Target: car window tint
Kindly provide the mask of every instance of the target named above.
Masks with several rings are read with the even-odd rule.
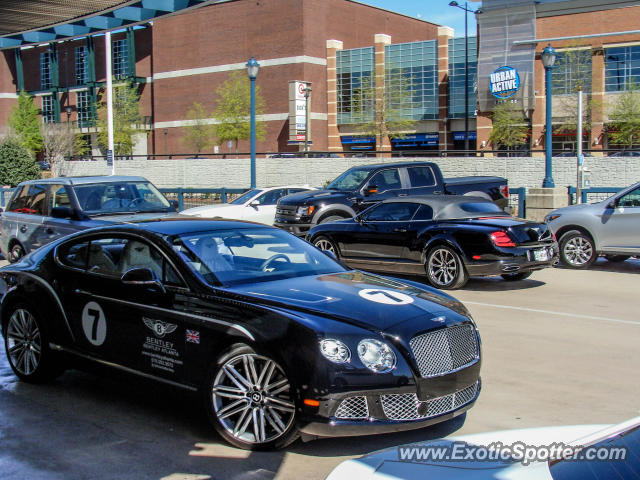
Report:
[[[67,191],[63,185],[58,184],[54,184],[49,186],[49,213],[53,207],[71,207],[69,196]]]
[[[431,206],[423,204],[421,204],[414,215],[411,221],[424,221],[433,219],[433,210]]]
[[[431,167],[424,167],[408,167],[407,170],[412,188],[417,188],[415,187],[435,186],[435,178]]]
[[[260,205],[276,205],[279,198],[283,196],[285,189],[276,189],[267,192],[259,196],[255,201]]]
[[[366,221],[409,221],[418,208],[418,204],[408,203],[385,203],[376,207],[366,215]]]
[[[28,186],[24,186],[16,190],[7,208],[7,211],[18,212],[22,212],[26,206],[29,199],[28,194]]]
[[[401,188],[401,183],[398,169],[387,169],[382,171],[381,171],[374,175],[369,182],[369,186],[376,186],[379,192],[383,192],[387,190],[396,189]]]
[[[637,188],[621,197],[618,202],[618,207],[640,207],[640,188]]]
[[[493,214],[504,214],[505,212],[498,206],[495,203],[487,201],[488,202],[475,202],[463,203],[459,205],[460,209],[466,212],[474,213]]]
[[[87,241],[67,245],[61,248],[59,255],[60,262],[71,267],[85,269],[87,265],[89,246],[89,242]]]
[[[96,211],[101,209],[105,193],[106,187],[105,185],[83,185],[74,187],[75,193],[81,208],[84,211]]]

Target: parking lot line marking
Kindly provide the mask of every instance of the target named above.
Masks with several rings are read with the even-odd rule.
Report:
[[[593,316],[580,314],[552,311],[522,307],[511,306],[469,301],[464,301],[465,304],[469,304],[490,307],[508,309],[531,312],[548,314],[552,315],[578,318],[611,322],[634,325],[640,325],[640,321],[636,321],[626,320],[604,317]]]

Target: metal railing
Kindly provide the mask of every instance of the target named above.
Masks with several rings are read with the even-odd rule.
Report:
[[[169,200],[176,200],[178,203],[178,210],[180,211],[194,207],[219,203],[226,203],[232,200],[241,194],[249,190],[249,188],[238,188],[234,189],[224,188],[200,189],[183,188],[158,188]]]
[[[613,194],[614,194],[626,187],[592,187],[590,188],[583,188],[581,194],[581,203],[589,203],[589,201],[595,202],[604,200]],[[576,187],[569,186],[568,188],[569,204],[575,204],[577,191]]]

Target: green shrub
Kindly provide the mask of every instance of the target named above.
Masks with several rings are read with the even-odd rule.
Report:
[[[0,144],[0,185],[9,185],[14,187],[19,183],[26,180],[37,179],[41,178],[41,172],[39,166],[26,148],[25,148],[15,139],[10,138]]]

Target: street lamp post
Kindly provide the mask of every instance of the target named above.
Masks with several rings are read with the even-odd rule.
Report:
[[[248,76],[250,80],[250,151],[251,159],[250,170],[251,168],[250,177],[250,186],[252,189],[256,187],[256,141],[255,96],[255,83],[259,70],[260,66],[253,56],[246,64]]]
[[[482,13],[482,9],[474,10],[468,8],[468,4],[466,1],[464,8],[456,1],[449,2],[449,6],[458,7],[464,11],[465,21],[465,98],[465,142],[464,146],[465,152],[465,156],[467,156],[469,151],[469,72],[468,49],[468,23],[467,14],[470,12],[477,15]]]
[[[543,181],[543,187],[550,188],[555,187],[552,174],[552,78],[551,71],[556,59],[556,50],[549,44],[543,51],[541,55],[542,62],[545,69],[545,83],[546,105],[545,140],[545,177]]]
[[[304,149],[307,153],[309,150],[310,124],[311,119],[310,116],[310,111],[309,107],[310,101],[309,102],[312,90],[308,83],[305,88],[302,90],[304,95],[305,101],[305,140]]]
[[[69,104],[69,100],[68,99],[69,94],[67,91],[67,104],[65,108],[66,115],[67,119],[67,133],[69,138],[71,137],[71,133],[70,118],[72,112],[72,108]],[[73,144],[68,138],[69,144],[69,159],[70,161],[73,154]]]

